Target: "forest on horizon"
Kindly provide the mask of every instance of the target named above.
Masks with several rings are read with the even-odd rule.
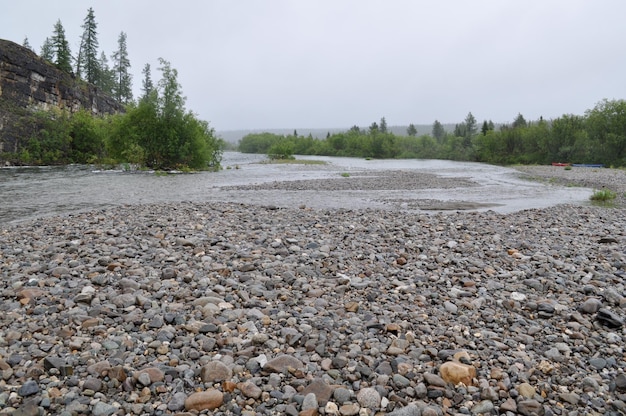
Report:
[[[396,134],[390,130],[384,117],[378,122],[374,122],[366,129],[355,126],[346,131],[334,133],[328,132],[324,139],[316,139],[312,135],[302,136],[296,131],[288,135],[266,132],[248,134],[240,140],[238,150],[245,153],[266,153],[272,156],[308,155],[347,156],[373,158],[402,158],[443,159],[480,162],[503,165],[514,164],[550,164],[555,162],[600,164],[613,167],[626,167],[626,101],[604,99],[582,115],[566,114],[555,119],[528,121],[520,114],[509,124],[495,125],[490,119],[479,123],[470,111],[463,122],[456,124],[452,131],[447,131],[439,121],[434,122],[430,133],[417,136],[417,128],[412,124],[407,127],[405,134]]]

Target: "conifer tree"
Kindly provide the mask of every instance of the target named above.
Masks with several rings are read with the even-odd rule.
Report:
[[[32,47],[29,42],[28,37],[25,37],[23,41],[22,47],[23,46],[27,48],[32,51],[34,51]]]
[[[439,141],[441,141],[445,136],[445,130],[442,124],[437,120],[435,120],[433,124],[432,135],[433,137]]]
[[[95,20],[94,10],[90,7],[82,25],[83,31],[77,60],[76,71],[78,77],[83,76],[86,81],[95,85],[100,74],[99,73],[98,49],[99,43],[97,37],[97,24]]]
[[[96,85],[104,92],[109,95],[113,95],[113,91],[115,86],[115,73],[110,69],[108,65],[108,61],[105,53],[101,52],[99,63],[100,73],[99,77],[97,79]]]
[[[52,47],[55,57],[54,64],[61,70],[70,73],[72,72],[72,68],[71,64],[72,58],[70,47],[65,35],[65,31],[60,19],[58,19],[54,27],[53,37],[51,39]]]
[[[142,71],[144,77],[142,83],[142,95],[141,100],[145,100],[149,98],[149,97],[155,89],[154,84],[152,80],[151,73],[151,67],[149,63],[146,63]]]
[[[417,135],[417,130],[414,124],[411,123],[408,127],[407,130],[407,135],[411,137],[413,137]]]
[[[380,124],[379,129],[381,133],[387,133],[387,123],[385,117],[382,117],[380,121]]]
[[[52,43],[49,37],[46,37],[46,38],[43,43],[40,52],[40,57],[50,62],[54,61],[54,53]]]
[[[512,125],[513,128],[523,127],[527,127],[528,123],[527,122],[521,113],[518,113],[518,114]]]
[[[133,97],[132,92],[132,76],[129,71],[130,65],[127,48],[127,38],[125,32],[121,32],[118,38],[118,50],[113,54],[112,59],[114,63],[113,70],[115,76],[114,97],[119,101],[125,103],[131,102]]]

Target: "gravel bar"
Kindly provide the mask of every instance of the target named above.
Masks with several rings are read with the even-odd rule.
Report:
[[[502,214],[491,211],[420,213],[385,210],[286,208],[229,203],[182,203],[120,207],[28,221],[0,230],[0,414],[31,415],[301,415],[393,415],[397,416],[490,415],[618,415],[626,413],[626,368],[624,319],[626,303],[626,209],[619,207],[561,206]],[[535,167],[521,170],[526,175],[624,191],[623,171],[602,170],[598,172]]]

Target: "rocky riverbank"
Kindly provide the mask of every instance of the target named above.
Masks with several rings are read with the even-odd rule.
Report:
[[[122,207],[22,223],[0,231],[0,414],[129,415],[169,414],[262,415],[373,415],[514,414],[536,415],[623,414],[626,410],[626,384],[623,325],[626,289],[625,209],[567,206],[505,214],[482,212],[419,214],[397,211],[261,207],[238,204],[179,203]]]
[[[517,170],[523,173],[525,178],[565,186],[581,186],[598,190],[603,189],[609,189],[617,194],[617,198],[611,202],[620,207],[626,207],[626,170],[622,169],[593,168],[579,167],[568,168],[553,166],[516,166]]]

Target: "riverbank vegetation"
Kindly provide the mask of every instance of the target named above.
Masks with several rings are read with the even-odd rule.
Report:
[[[397,135],[388,131],[384,117],[379,123],[374,122],[366,129],[355,126],[344,132],[329,134],[323,139],[294,135],[278,135],[270,133],[249,134],[240,139],[239,150],[245,153],[272,153],[276,146],[291,151],[291,154],[360,157],[367,158],[430,158],[481,162],[504,165],[519,164],[549,164],[553,162],[592,163],[618,167],[626,166],[626,100],[604,100],[581,116],[568,114],[552,120],[526,121],[520,113],[510,124],[495,125],[491,120],[485,120],[480,126],[471,113],[451,131],[445,131],[438,121],[434,122],[431,135],[413,136],[414,129],[407,129],[407,135]]]
[[[130,64],[127,51],[127,37],[123,31],[118,39],[118,48],[111,56],[114,68],[110,69],[103,51],[98,59],[97,25],[93,9],[89,8],[84,24],[78,54],[73,57],[60,20],[55,24],[53,36],[45,40],[39,55],[60,70],[73,74],[77,83],[93,84],[125,106],[125,112],[109,115],[93,115],[90,108],[73,111],[56,107],[46,110],[18,108],[0,97],[0,110],[17,114],[18,125],[11,126],[17,138],[14,147],[0,154],[0,159],[14,165],[98,164],[135,166],[159,170],[207,170],[220,168],[223,143],[207,123],[185,108],[185,101],[176,71],[167,60],[159,59],[161,79],[154,84],[149,63],[144,66],[143,74],[142,96],[134,101],[132,91],[132,78],[129,72]],[[32,50],[26,37],[23,46]]]
[[[2,154],[3,158],[17,165],[99,164],[107,165],[128,164],[159,170],[179,169],[184,170],[210,170],[219,168],[222,154],[222,143],[208,123],[197,118],[194,113],[185,109],[181,87],[177,80],[177,71],[166,61],[161,59],[162,78],[155,87],[148,83],[139,102],[129,102],[124,113],[94,117],[89,111],[83,109],[73,113],[58,109],[43,111],[22,111],[20,123],[29,128],[33,133],[21,143],[18,152],[11,154]]]

